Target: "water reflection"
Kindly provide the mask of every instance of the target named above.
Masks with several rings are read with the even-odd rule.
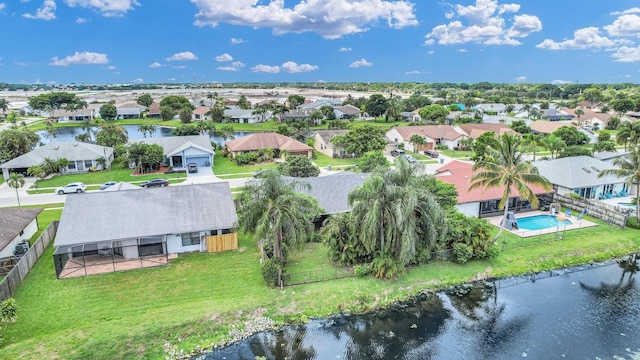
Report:
[[[203,359],[253,359],[257,356],[274,359],[510,359],[526,357],[536,359],[561,358],[581,359],[590,358],[637,358],[640,348],[640,296],[634,276],[638,269],[637,260],[626,261],[543,279],[514,286],[501,287],[499,282],[465,289],[464,294],[457,291],[443,292],[436,295],[422,297],[377,313],[315,320],[303,325],[257,334],[242,342],[199,357]]]

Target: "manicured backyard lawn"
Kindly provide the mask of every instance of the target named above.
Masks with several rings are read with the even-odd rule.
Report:
[[[473,156],[474,152],[472,151],[466,151],[446,150],[437,150],[441,153],[446,156],[450,158],[457,159],[466,159],[472,156]]]
[[[313,161],[317,166],[321,167],[325,167],[329,165],[336,166],[350,166],[357,165],[361,159],[357,158],[344,158],[346,159],[333,158],[322,153],[315,151],[314,152],[315,159],[311,161]]]
[[[252,165],[238,166],[235,162],[230,160],[229,157],[223,157],[220,151],[216,150],[215,162],[213,169],[215,175],[234,174],[239,174],[243,173],[248,176],[258,171],[265,169],[274,168],[278,166],[275,162]]]

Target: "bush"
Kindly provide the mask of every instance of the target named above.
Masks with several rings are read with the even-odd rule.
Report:
[[[436,149],[439,150],[448,150],[448,146],[443,144],[440,144],[436,146]]]
[[[473,256],[473,250],[470,246],[463,243],[454,243],[452,247],[453,249],[454,257],[453,259],[456,263],[463,264],[467,263]]]
[[[640,224],[635,216],[628,216],[626,222],[626,226],[633,229],[640,229]]]
[[[242,153],[235,156],[234,160],[238,166],[247,165],[255,164],[258,160],[259,157],[257,153],[249,152],[251,153]]]
[[[581,199],[582,197],[578,194],[574,193],[570,193],[570,197],[576,199]]]
[[[488,258],[496,258],[499,254],[501,250],[499,246],[497,244],[493,244],[488,248],[486,253]]]
[[[388,255],[382,256],[378,255],[371,264],[371,269],[374,274],[376,278],[392,279],[397,277],[399,275],[403,275],[406,271],[404,265],[399,261]]]
[[[371,274],[371,264],[360,264],[354,266],[353,269],[354,274],[358,276],[366,276]]]
[[[264,279],[268,286],[276,287],[279,285],[278,280],[278,275],[279,271],[283,270],[282,261],[277,258],[272,258],[263,262],[261,266],[261,271]]]

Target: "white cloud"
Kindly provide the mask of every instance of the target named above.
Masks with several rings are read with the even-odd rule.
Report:
[[[74,54],[61,59],[57,57],[53,57],[50,65],[59,66],[64,66],[80,64],[105,64],[109,62],[107,55],[105,54],[93,52],[88,52],[75,52]]]
[[[464,53],[468,52],[468,50],[463,48],[456,50],[457,52]]]
[[[459,4],[451,5],[453,9],[448,11],[445,17],[453,21],[448,23],[435,26],[425,37],[425,45],[432,45],[436,43],[444,45],[471,43],[477,43],[487,45],[521,45],[520,41],[513,39],[527,37],[530,33],[542,31],[542,23],[537,16],[524,14],[516,15],[509,19],[505,19],[505,14],[516,13],[521,9],[519,4],[498,4],[498,0],[476,0],[475,5],[464,6]],[[512,25],[508,28],[505,20],[512,20]],[[462,18],[452,20],[456,17]]]
[[[272,66],[261,64],[254,66],[251,70],[254,72],[274,73],[278,73],[281,71],[280,70],[279,66]]]
[[[176,78],[174,77],[172,77],[167,79],[170,81],[176,81]]]
[[[196,55],[191,52],[187,51],[183,52],[180,52],[175,54],[170,57],[166,58],[167,61],[180,61],[193,60],[197,60],[198,58]]]
[[[302,1],[291,7],[286,7],[284,0],[261,1],[251,0],[191,0],[199,10],[196,16],[195,24],[199,26],[216,26],[220,23],[225,23],[256,28],[272,28],[275,34],[313,32],[330,39],[340,38],[345,35],[367,31],[370,27],[384,21],[389,27],[398,29],[418,24],[414,11],[414,4],[408,1],[368,0],[312,0]]]
[[[21,66],[27,66],[27,63],[25,62],[15,62],[16,65]]]
[[[550,83],[554,85],[558,85],[571,84],[572,82],[573,81],[562,80],[554,80]]]
[[[415,75],[420,74],[420,71],[414,71],[416,70],[412,71],[405,72],[405,75]]]
[[[640,13],[640,7],[634,7],[623,11],[619,11],[611,12],[610,15],[615,15],[613,16],[628,14],[636,13]]]
[[[515,78],[515,81],[521,83],[525,82],[527,79],[527,77],[525,76],[519,76]]]
[[[629,78],[632,76],[628,74],[625,74],[624,76],[625,78]]]
[[[6,4],[4,3],[0,3],[0,11],[5,9],[6,8]]]
[[[341,52],[347,52],[352,50],[352,48],[348,47],[342,47],[338,50]]]
[[[363,59],[355,61],[349,65],[349,67],[354,68],[364,67],[368,67],[373,66],[373,63],[368,62],[367,60],[363,58]]]
[[[113,16],[121,16],[130,10],[134,10],[134,6],[141,6],[136,0],[63,0],[70,7],[79,7],[96,9],[104,15],[108,17]]]
[[[112,66],[107,66],[106,69],[111,70],[115,70],[116,68],[116,66],[110,65]]]
[[[79,24],[84,23],[88,22],[87,21],[87,19],[79,17],[77,17],[75,22]]]
[[[239,61],[235,61],[231,63],[231,66],[223,66],[217,67],[217,70],[224,71],[231,71],[236,72],[241,70],[239,69],[245,66],[245,64]]]
[[[215,57],[215,61],[219,62],[223,62],[232,61],[233,59],[234,58],[230,55],[226,53],[223,54]]]
[[[141,83],[145,81],[141,78],[137,78],[132,81],[136,83]]]
[[[155,62],[151,64],[150,63],[149,67],[154,68],[162,67],[163,65],[158,62]]]
[[[308,72],[313,71],[318,69],[318,66],[314,65],[306,64],[302,64],[298,65],[298,64],[292,61],[288,61],[284,63],[283,63],[281,67],[283,71],[287,72],[288,73],[295,73]]]
[[[433,52],[435,51],[431,50],[426,53],[429,55],[431,55],[435,53]]]
[[[231,44],[236,45],[237,45],[241,44],[245,42],[245,40],[241,38],[233,38],[233,36],[230,40]]]
[[[636,62],[640,61],[640,46],[634,47],[622,46],[613,53],[612,56],[615,60],[613,61],[620,62]]]
[[[56,18],[55,14],[56,8],[56,4],[54,0],[44,0],[42,6],[36,10],[35,14],[24,13],[22,16],[29,19],[52,20]]]
[[[615,41],[601,35],[600,34],[600,30],[596,27],[588,27],[586,28],[579,29],[574,32],[574,38],[570,39],[566,39],[560,42],[555,41],[550,39],[546,39],[535,47],[542,49],[554,50],[577,49],[603,48],[610,47],[615,45]]]
[[[610,36],[627,37],[640,36],[640,16],[633,14],[626,14],[617,18],[612,24],[604,26],[604,28]]]
[[[172,66],[173,68],[178,69],[184,69],[187,67],[184,65],[175,65],[177,66]]]

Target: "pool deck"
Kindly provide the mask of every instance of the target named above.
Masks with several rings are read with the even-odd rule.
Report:
[[[570,217],[565,218],[573,223],[573,224],[537,230],[525,230],[521,229],[515,230],[504,230],[521,237],[530,237],[558,232],[562,232],[568,230],[582,229],[582,228],[598,226],[597,224],[584,219],[577,220],[576,216],[579,214],[575,214]],[[516,217],[518,219],[540,215],[550,215],[550,211],[533,211],[522,214],[517,214]],[[492,217],[486,219],[490,222],[490,223],[499,227],[502,216]],[[565,217],[564,213],[559,214],[560,217]]]

